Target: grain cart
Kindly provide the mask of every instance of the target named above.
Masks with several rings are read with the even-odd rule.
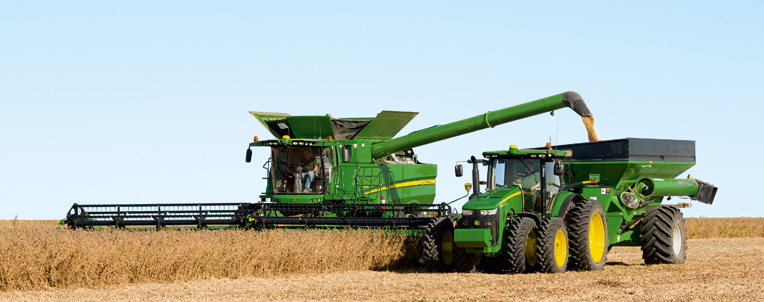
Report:
[[[400,111],[382,111],[374,118],[334,118],[329,115],[317,116],[293,116],[282,113],[250,112],[276,139],[262,140],[255,136],[246,152],[246,163],[251,161],[252,147],[270,148],[271,156],[262,167],[267,171],[267,186],[258,203],[148,204],[136,204],[72,205],[66,221],[71,227],[108,226],[122,227],[136,225],[162,227],[176,225],[214,226],[283,227],[331,227],[344,225],[369,227],[426,228],[435,218],[449,216],[451,207],[442,203],[434,205],[437,165],[420,163],[412,148],[524,118],[567,107],[571,108],[584,118],[590,118],[591,114],[580,96],[573,91],[560,94],[476,116],[444,125],[424,129],[398,138],[392,139],[417,113]]]
[[[661,204],[666,196],[683,196],[711,205],[718,188],[699,179],[674,179],[695,164],[695,142],[690,141],[627,138],[615,140],[592,142],[526,150],[521,150],[513,145],[506,151],[484,152],[482,158],[471,158],[474,193],[463,207],[462,216],[455,228],[451,219],[441,218],[434,222],[425,237],[425,263],[433,271],[471,271],[477,268],[488,270],[507,270],[514,273],[531,272],[562,272],[569,268],[584,270],[598,270],[604,267],[609,248],[620,245],[641,246],[645,263],[684,263],[686,247],[686,231],[681,209],[690,203]],[[487,179],[480,181],[479,165],[487,166]],[[456,175],[461,176],[463,167],[457,164]],[[487,184],[484,192],[478,191],[481,183]]]

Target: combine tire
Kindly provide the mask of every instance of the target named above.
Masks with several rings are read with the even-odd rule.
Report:
[[[542,222],[537,234],[537,258],[539,270],[546,273],[561,273],[566,270],[568,263],[568,233],[563,219],[559,217],[553,217],[551,218],[545,218]]]
[[[453,221],[448,218],[440,218],[430,223],[425,230],[424,247],[424,263],[430,271],[437,272],[449,272],[453,271],[464,272],[475,272],[475,267],[470,256],[465,249],[459,248],[454,244],[454,230]]]
[[[570,262],[570,267],[574,269],[583,270],[600,270],[604,268],[606,261],[608,249],[608,240],[607,223],[605,213],[601,203],[594,200],[587,200],[577,204],[569,213],[570,217],[569,224],[570,251],[571,255]]]
[[[521,217],[510,222],[505,231],[507,252],[507,264],[509,272],[514,273],[518,273],[531,272],[537,261],[536,249],[537,237],[535,230],[536,224],[533,219],[526,217]]]
[[[643,222],[644,223],[641,229],[642,235],[642,244],[643,258],[646,264],[680,264],[685,262],[687,246],[686,243],[686,231],[683,216],[679,209],[668,206],[659,206],[648,210]]]

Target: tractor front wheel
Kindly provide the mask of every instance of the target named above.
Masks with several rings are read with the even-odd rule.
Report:
[[[659,206],[648,210],[645,217],[641,228],[642,236],[642,244],[643,258],[646,264],[679,264],[684,263],[686,256],[687,244],[686,230],[682,213],[679,209],[669,206]]]
[[[430,271],[437,272],[449,272],[453,271],[466,272],[474,272],[475,268],[472,259],[465,249],[457,247],[454,243],[454,225],[452,220],[448,218],[439,218],[428,224],[425,230],[424,244],[424,263]]]
[[[537,262],[536,248],[537,242],[537,236],[535,230],[536,224],[533,219],[526,217],[521,217],[510,222],[505,231],[507,252],[507,262],[508,270],[512,273],[516,273],[531,272]]]
[[[568,237],[568,233],[563,219],[559,217],[553,217],[549,218],[545,218],[542,222],[537,235],[537,258],[539,270],[546,273],[560,273],[565,272],[568,264],[568,254],[569,250]]]
[[[607,223],[604,209],[599,201],[593,200],[586,200],[577,204],[570,212],[569,228],[571,260],[571,268],[582,270],[600,270],[604,268],[606,262],[608,250],[608,240]]]

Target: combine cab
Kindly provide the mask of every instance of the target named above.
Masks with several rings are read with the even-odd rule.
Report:
[[[568,92],[483,114],[451,123],[420,130],[404,136],[392,139],[418,113],[399,111],[383,111],[373,118],[334,118],[330,116],[293,116],[282,113],[250,112],[275,138],[261,141],[257,136],[250,144],[246,154],[246,162],[251,162],[252,148],[270,148],[270,155],[263,166],[267,172],[267,186],[258,203],[224,204],[204,204],[102,205],[74,205],[68,213],[66,221],[71,228],[101,226],[121,227],[138,226],[186,226],[207,227],[212,225],[262,228],[279,227],[334,227],[338,226],[406,228],[429,228],[433,222],[451,216],[451,209],[446,203],[434,204],[437,165],[420,163],[412,148],[562,108],[569,107],[583,117],[591,117],[590,112],[581,98],[576,92]]]
[[[474,192],[463,208],[462,217],[454,229],[452,222],[444,219],[436,232],[427,233],[425,244],[426,265],[434,271],[470,271],[480,268],[487,270],[506,270],[516,273],[539,271],[544,272],[562,272],[569,268],[584,270],[598,270],[604,267],[609,249],[616,245],[641,246],[645,263],[683,263],[685,259],[686,231],[680,208],[689,207],[689,203],[662,204],[665,197],[681,196],[711,205],[718,188],[698,179],[674,179],[695,164],[695,143],[691,141],[628,138],[526,150],[519,150],[515,145],[506,151],[485,152],[482,159],[471,158]],[[488,167],[485,193],[478,190],[480,165]],[[463,173],[460,164],[456,170],[458,177]]]

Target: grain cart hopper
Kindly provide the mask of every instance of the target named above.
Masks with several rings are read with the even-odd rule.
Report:
[[[641,246],[645,263],[684,263],[686,247],[686,231],[680,208],[687,207],[689,203],[661,204],[666,196],[683,196],[711,205],[718,188],[698,179],[674,179],[695,164],[695,141],[626,138],[622,139],[522,150],[513,145],[506,151],[485,152],[480,160],[472,156],[474,193],[465,205],[455,230],[451,221],[445,217],[436,221],[425,238],[425,262],[430,269],[437,271],[454,270],[468,272],[482,266],[485,270],[506,269],[512,272],[562,272],[569,268],[584,270],[602,270],[609,249],[616,245]],[[486,191],[478,192],[479,165],[487,166]],[[461,175],[461,165],[457,165],[457,176]]]
[[[420,163],[412,148],[524,118],[567,107],[571,108],[584,118],[590,118],[591,114],[580,96],[574,92],[566,92],[557,95],[483,114],[451,123],[421,130],[398,138],[392,139],[417,113],[398,111],[383,111],[373,118],[334,118],[329,115],[317,116],[293,116],[281,113],[251,112],[276,139],[260,140],[256,135],[247,150],[246,161],[251,162],[252,147],[269,147],[271,155],[263,166],[267,172],[267,186],[258,203],[224,204],[79,205],[75,204],[70,210],[66,220],[71,227],[140,225],[162,227],[172,225],[194,225],[201,227],[216,225],[227,225],[257,227],[330,227],[342,225],[372,227],[418,228],[426,226],[436,218],[448,216],[451,208],[445,204],[434,204],[436,165]]]

